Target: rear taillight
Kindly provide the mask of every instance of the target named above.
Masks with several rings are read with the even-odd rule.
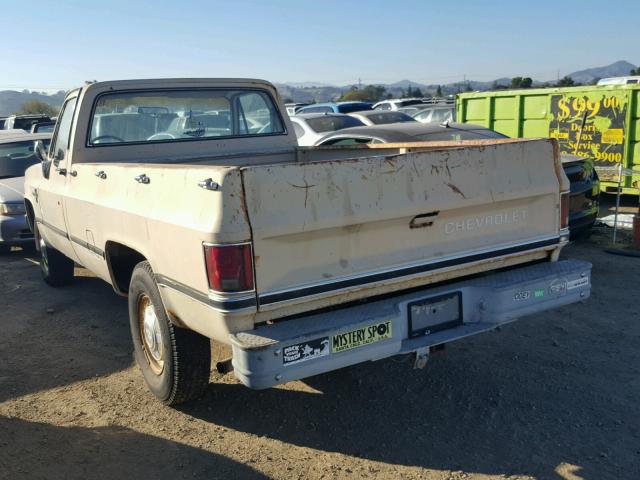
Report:
[[[219,292],[234,292],[249,291],[254,289],[252,261],[252,250],[250,244],[240,244],[236,245],[204,245],[206,267],[209,286],[210,289]]]
[[[560,198],[560,225],[561,229],[567,228],[569,224],[569,192],[562,192]]]

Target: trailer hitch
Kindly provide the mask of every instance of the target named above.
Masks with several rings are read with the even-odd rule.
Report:
[[[415,356],[413,368],[416,369],[423,369],[426,365],[428,361],[430,353],[430,347],[423,347],[415,350]]]

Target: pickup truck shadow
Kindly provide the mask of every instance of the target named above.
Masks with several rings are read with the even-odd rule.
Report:
[[[126,300],[115,295],[111,287],[101,280],[86,276],[85,270],[77,269],[73,284],[63,288],[50,288],[42,281],[38,264],[39,256],[37,252],[15,250],[0,256],[1,325],[3,337],[0,346],[0,402],[10,398],[71,383],[88,378],[105,375],[128,367],[132,362],[131,347]]]
[[[287,387],[255,392],[237,384],[212,384],[204,399],[183,409],[190,414],[216,424],[300,446],[388,463],[436,469],[500,475],[530,475],[536,478],[564,478],[555,472],[566,464],[580,476],[567,478],[604,478],[616,471],[606,458],[611,455],[628,468],[621,468],[619,478],[624,478],[637,455],[631,445],[622,452],[612,452],[609,446],[621,444],[615,428],[600,428],[603,423],[614,426],[607,396],[600,392],[590,392],[577,367],[570,367],[571,376],[561,368],[542,370],[537,357],[513,331],[490,334],[450,347],[452,351],[436,354],[424,371],[413,371],[409,364],[392,359],[360,365],[305,380],[319,393],[294,391]],[[505,342],[515,342],[515,347],[499,348],[496,337]],[[623,418],[636,418],[630,404]],[[525,352],[524,359],[516,359],[518,348]],[[208,404],[222,407],[207,410]]]
[[[53,480],[89,478],[110,480],[123,478],[138,479],[166,479],[187,478],[210,479],[214,478],[235,479],[264,479],[268,478],[252,468],[220,455],[163,439],[143,434],[121,427],[96,427],[92,428],[60,427],[0,416],[0,464],[2,468],[0,477],[14,480],[41,478]]]

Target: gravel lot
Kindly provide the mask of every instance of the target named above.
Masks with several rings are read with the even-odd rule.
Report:
[[[154,401],[132,359],[125,300],[116,296],[110,287],[79,268],[74,286],[56,290],[42,284],[35,256],[18,251],[0,257],[0,308],[3,337],[0,343],[0,479],[257,478],[529,479],[640,479],[640,315],[637,298],[640,291],[640,259],[606,254],[594,242],[569,246],[565,255],[593,262],[593,296],[589,301],[515,323],[496,331],[452,344],[445,351],[434,356],[424,371],[414,371],[402,358],[368,363],[259,393],[242,387],[231,375],[212,374],[211,385],[202,400],[174,411]]]

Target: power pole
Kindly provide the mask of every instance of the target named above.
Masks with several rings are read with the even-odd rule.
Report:
[[[361,90],[362,86],[362,82],[360,76],[358,79],[358,89]]]

